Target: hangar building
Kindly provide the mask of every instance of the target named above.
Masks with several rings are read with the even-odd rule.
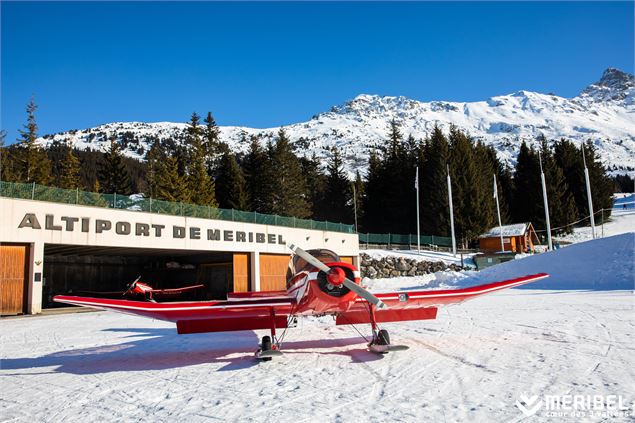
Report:
[[[343,260],[359,266],[358,236],[349,225],[341,225],[331,231],[244,222],[180,216],[16,198],[0,197],[0,315],[41,313],[42,309],[61,306],[51,301],[54,295],[62,293],[82,294],[93,291],[121,291],[137,277],[156,288],[174,288],[196,284],[205,284],[206,298],[223,299],[228,292],[263,291],[284,289],[290,251],[285,244],[294,243],[305,249],[328,248],[340,255]]]

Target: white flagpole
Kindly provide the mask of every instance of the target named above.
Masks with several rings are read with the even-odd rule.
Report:
[[[545,178],[542,166],[540,150],[538,150],[540,167],[541,179],[543,195],[543,201],[545,210],[545,214],[547,230],[548,244],[548,248],[550,251],[554,249],[553,248],[551,233],[549,211],[547,195]]]
[[[420,254],[420,227],[419,206],[419,178],[418,165],[416,168],[415,186],[416,190],[416,207],[417,229],[417,249]]]
[[[584,168],[584,172],[586,184],[586,188],[588,200],[588,204],[590,216],[590,220],[592,232],[592,238],[595,239],[596,237],[595,230],[595,226],[593,206],[592,199],[590,181],[588,169],[586,163],[584,148],[584,143],[582,143],[582,149]]]
[[[451,231],[452,243],[452,247],[453,255],[456,256],[456,244],[454,228],[453,208],[452,197],[451,180],[449,170],[449,165],[445,165],[447,166],[447,177],[448,191],[449,201],[450,217]]]
[[[357,214],[356,195],[356,191],[355,182],[352,183],[353,194],[354,216],[355,228],[355,232],[358,232]]]
[[[494,197],[496,200],[498,218],[501,246],[501,252],[505,252],[502,225],[500,210],[498,194],[496,176],[494,173]]]

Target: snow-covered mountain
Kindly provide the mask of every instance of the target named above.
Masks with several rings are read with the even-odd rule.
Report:
[[[331,146],[335,145],[342,151],[349,171],[365,168],[370,150],[383,142],[387,135],[389,123],[393,119],[400,123],[404,136],[412,135],[416,138],[424,138],[437,125],[447,132],[452,123],[474,137],[494,146],[502,159],[513,165],[521,140],[534,141],[540,133],[552,140],[564,137],[579,142],[591,139],[597,147],[605,164],[613,170],[635,170],[635,92],[633,75],[609,67],[603,74],[600,80],[582,90],[576,97],[566,98],[551,94],[521,91],[476,102],[418,101],[401,96],[397,97],[361,94],[352,100],[316,115],[308,121],[284,126],[299,154],[326,157]],[[186,124],[166,122],[147,123],[141,122],[115,122],[83,130],[75,130],[44,136],[38,140],[44,145],[56,140],[69,141],[79,148],[104,149],[109,136],[115,133],[124,146],[125,155],[142,159],[154,139],[184,139]],[[262,129],[226,126],[220,127],[221,138],[237,152],[245,152],[248,146],[243,137],[257,136],[263,143],[275,137],[280,127]]]

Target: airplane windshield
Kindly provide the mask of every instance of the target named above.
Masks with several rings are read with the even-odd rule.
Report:
[[[341,262],[340,258],[337,254],[330,250],[324,249],[315,249],[313,250],[308,250],[307,252],[319,260],[324,263],[335,262]],[[291,278],[298,273],[307,269],[312,266],[302,258],[296,255],[292,259],[289,264],[289,271],[287,275],[287,281],[291,276]]]

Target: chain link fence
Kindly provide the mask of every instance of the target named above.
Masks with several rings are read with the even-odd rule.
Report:
[[[366,233],[359,233],[359,241],[360,245],[364,244],[383,245],[417,245],[417,235],[411,234],[388,234]],[[452,247],[452,242],[451,237],[446,237],[430,235],[423,235],[419,237],[420,245],[425,245],[447,247]]]

